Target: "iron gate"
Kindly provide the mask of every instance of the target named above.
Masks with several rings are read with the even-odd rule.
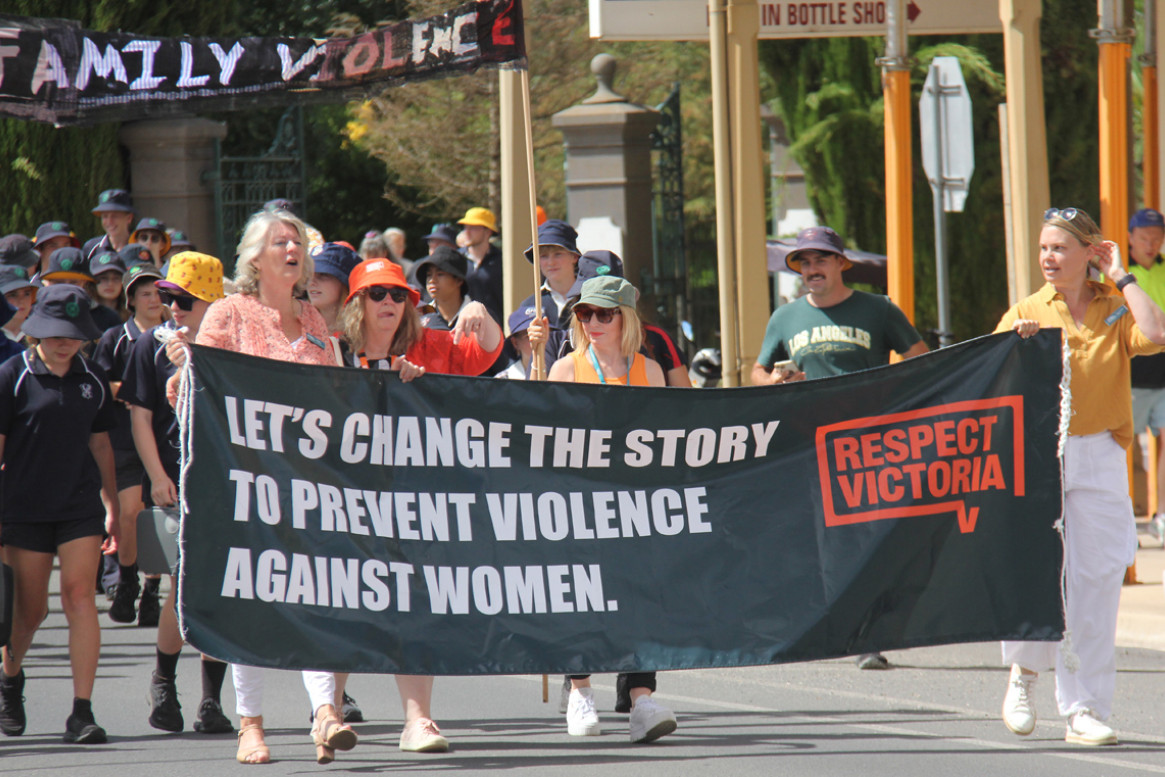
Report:
[[[656,174],[653,189],[653,250],[654,256],[650,289],[656,300],[658,323],[666,328],[680,347],[685,347],[686,341],[680,329],[679,322],[689,317],[684,215],[682,133],[680,109],[680,83],[676,82],[671,93],[656,109],[661,116],[651,138],[655,158]]]
[[[239,237],[248,218],[271,199],[285,198],[296,204],[300,217],[306,217],[306,181],[303,132],[303,108],[296,106],[286,110],[279,120],[274,138],[269,148],[259,156],[222,156],[220,140],[215,142],[215,195],[216,234],[219,256],[223,258],[225,269],[230,271]]]

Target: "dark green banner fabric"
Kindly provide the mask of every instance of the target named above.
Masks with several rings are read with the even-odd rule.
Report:
[[[1052,329],[1024,342],[1012,334],[984,337],[892,366],[837,378],[772,387],[690,390],[533,383],[428,375],[404,385],[391,373],[294,365],[195,346],[192,366],[196,395],[180,577],[180,612],[188,640],[198,649],[227,661],[272,667],[422,674],[571,673],[749,665],[806,660],[914,646],[1001,639],[1058,640],[1063,628],[1059,586],[1062,546],[1054,525],[1061,513],[1059,437],[1062,363],[1060,333]]]

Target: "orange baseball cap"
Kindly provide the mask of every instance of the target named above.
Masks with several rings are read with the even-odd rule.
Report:
[[[389,260],[381,258],[373,258],[360,263],[351,272],[349,278],[350,292],[345,302],[350,301],[359,291],[374,286],[399,287],[407,290],[411,304],[415,306],[419,303],[420,293],[408,285],[402,267]]]

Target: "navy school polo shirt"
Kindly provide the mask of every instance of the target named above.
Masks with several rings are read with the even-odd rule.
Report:
[[[154,337],[155,330],[159,328],[172,328],[171,324],[163,324],[144,333],[132,343],[118,398],[123,401],[152,411],[152,427],[159,456],[168,476],[177,484],[179,471],[179,429],[176,416],[167,399],[166,382],[176,370],[165,353],[165,346]]]
[[[103,333],[94,350],[92,360],[104,370],[110,381],[119,383],[123,378],[128,362],[130,350],[134,342],[142,334],[132,317],[123,324],[107,330]],[[128,410],[122,403],[115,403],[116,426],[110,432],[111,442],[115,450],[131,452],[135,451]]]
[[[78,354],[64,377],[55,376],[31,348],[0,366],[0,434],[5,435],[3,458],[4,469],[0,476],[0,523],[22,523],[79,520],[105,514],[100,497],[101,477],[89,447],[91,434],[108,431],[114,426],[113,401],[104,371]]]

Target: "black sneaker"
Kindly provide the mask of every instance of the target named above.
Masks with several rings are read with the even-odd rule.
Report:
[[[142,591],[138,614],[138,627],[158,627],[161,608],[159,600],[158,587],[147,581]]]
[[[194,730],[199,733],[210,734],[225,734],[234,732],[233,726],[222,710],[221,704],[210,696],[202,700],[198,711],[198,715],[194,723]]]
[[[9,678],[0,671],[0,729],[6,736],[18,736],[24,733],[26,725],[26,720],[23,691],[25,679],[23,669],[18,674]]]
[[[358,705],[356,701],[345,692],[342,694],[342,718],[344,723],[359,723],[364,722],[364,717],[361,709]]]
[[[117,585],[114,594],[108,613],[111,620],[118,623],[133,623],[137,616],[135,605],[137,599],[141,591],[141,587],[137,580],[121,580]]]
[[[174,680],[159,678],[155,672],[152,677],[149,695],[149,701],[151,705],[151,712],[148,719],[149,724],[156,729],[173,732],[183,731],[184,722],[177,696]]]
[[[67,720],[65,732],[63,736],[63,742],[81,744],[102,744],[107,742],[107,736],[105,730],[95,723],[91,715],[87,718],[71,714]]]

